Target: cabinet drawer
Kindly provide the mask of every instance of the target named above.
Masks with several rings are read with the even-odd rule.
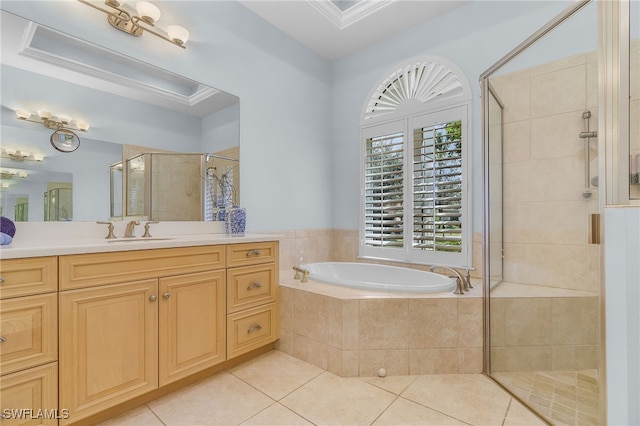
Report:
[[[261,242],[253,243],[233,244],[227,246],[227,267],[245,266],[272,262],[276,262],[278,258],[278,241],[272,241],[270,242]]]
[[[0,392],[3,396],[0,400],[0,414],[9,417],[0,421],[4,425],[58,425],[58,418],[65,418],[70,414],[65,410],[58,410],[58,382],[57,378],[58,366],[56,362],[0,377]],[[39,413],[43,414],[38,417]]]
[[[277,294],[277,287],[278,283],[277,270],[275,264],[268,264],[228,269],[227,272],[227,313],[232,313],[245,309],[268,303],[275,302]]]
[[[55,255],[51,257],[43,257],[20,259],[9,259],[0,261],[0,299],[28,295],[58,291],[58,259]]]
[[[227,322],[227,335],[228,339],[227,350],[227,358],[229,359],[250,351],[271,342],[274,342],[278,337],[279,327],[277,321],[278,315],[275,302],[267,305],[254,308],[228,315]]]
[[[57,314],[57,293],[24,297],[0,301],[0,336],[2,336],[0,346],[0,370],[2,375],[12,372],[57,360],[58,349]]]
[[[60,289],[65,290],[107,284],[112,284],[136,280],[175,275],[186,273],[201,272],[225,267],[225,246],[219,246],[204,246],[103,253],[60,256]]]

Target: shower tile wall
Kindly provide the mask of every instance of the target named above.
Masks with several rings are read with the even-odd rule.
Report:
[[[595,53],[585,53],[497,77],[491,82],[505,106],[503,117],[503,172],[504,285],[519,289],[506,295],[492,294],[491,304],[492,372],[572,370],[598,368],[598,307],[600,246],[589,244],[589,214],[598,212],[598,189],[591,187],[592,197],[584,198],[584,141],[577,135],[584,130],[583,110],[591,110],[590,130],[597,130],[597,65]],[[597,142],[595,138],[590,141],[590,163],[591,177],[597,175]],[[525,295],[528,289],[537,289],[536,298]]]
[[[640,83],[637,79],[631,79],[630,107],[630,147],[631,161],[636,162],[635,172],[640,176],[639,160],[640,156]],[[638,67],[640,67],[640,39],[631,42],[630,51],[630,63],[632,68],[631,75],[639,75]],[[640,182],[631,186],[630,193],[630,199],[640,199]]]
[[[158,220],[202,220],[201,198],[202,189],[200,156],[182,155],[173,156],[167,155],[155,155],[151,158],[153,162],[152,171],[152,180],[151,203],[153,210],[153,219]]]

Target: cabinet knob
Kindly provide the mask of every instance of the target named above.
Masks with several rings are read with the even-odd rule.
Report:
[[[149,299],[150,301],[155,302],[157,299],[157,295],[154,294],[150,296]]]
[[[258,324],[256,324],[252,326],[247,330],[248,335],[254,332],[262,329],[262,326]]]
[[[6,341],[6,338],[4,336],[0,336],[0,343],[2,343]]]
[[[170,298],[170,294],[169,292],[165,292],[163,295],[163,298],[166,299]]]
[[[251,284],[247,286],[247,290],[250,290],[254,288],[262,288],[262,284],[258,282],[252,282]]]
[[[261,251],[257,249],[251,249],[253,250],[249,250],[246,255],[248,257],[256,256],[260,256],[261,255]]]

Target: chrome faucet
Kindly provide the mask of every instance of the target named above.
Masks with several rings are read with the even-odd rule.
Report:
[[[135,236],[135,226],[140,224],[141,223],[137,220],[131,220],[127,225],[125,231],[124,238],[134,238]]]
[[[428,269],[432,272],[436,269],[439,268],[447,270],[453,273],[455,276],[448,276],[451,278],[456,278],[456,288],[453,293],[455,294],[462,295],[464,294],[464,287],[466,287],[465,283],[468,283],[463,276],[455,269],[450,267],[444,266],[433,266]],[[468,292],[468,287],[467,290]]]

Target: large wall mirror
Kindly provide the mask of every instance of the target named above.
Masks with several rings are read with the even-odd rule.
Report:
[[[1,112],[0,205],[2,215],[18,221],[77,221],[116,220],[125,216],[143,216],[153,220],[216,220],[215,209],[221,202],[239,204],[239,98],[230,94],[56,31],[1,10],[1,70],[2,108]],[[79,139],[80,144],[75,150],[76,139],[70,136],[68,149],[56,149],[51,141],[54,130],[39,115],[48,111],[57,122],[70,120],[67,125]],[[129,215],[126,207],[138,186],[147,190],[147,205]],[[140,175],[141,170],[126,170],[132,159],[141,156],[148,158],[147,175]],[[160,203],[172,206],[170,216],[158,210]],[[127,182],[127,176],[147,176],[143,181]],[[30,115],[28,119],[18,119],[17,110]],[[165,161],[153,161],[150,155],[155,153]]]

